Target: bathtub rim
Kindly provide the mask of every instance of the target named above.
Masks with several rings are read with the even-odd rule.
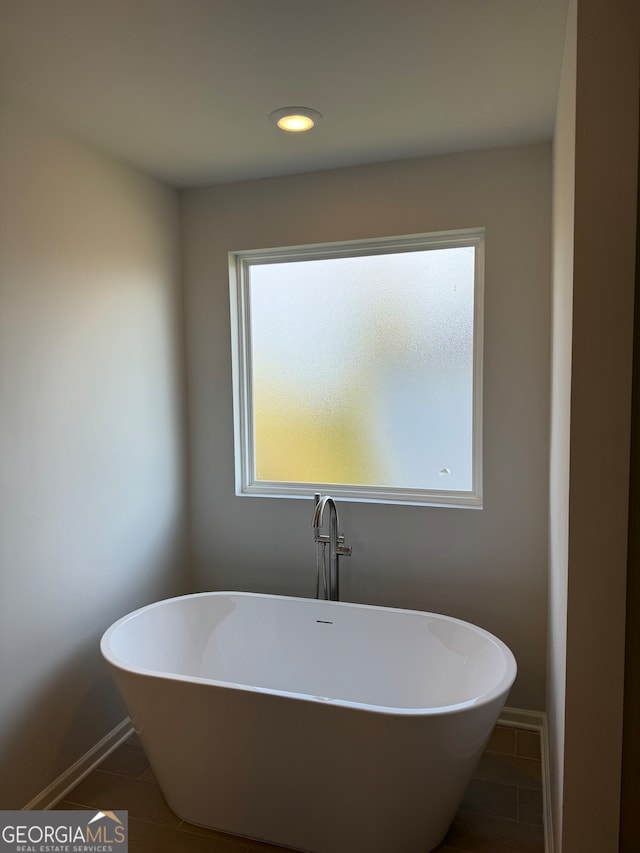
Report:
[[[305,701],[323,705],[395,716],[433,716],[454,714],[488,705],[503,696],[503,703],[517,677],[517,663],[512,651],[502,640],[490,632],[468,621],[435,612],[385,606],[247,591],[227,590],[218,590],[178,595],[156,601],[138,608],[119,618],[104,631],[100,641],[100,652],[109,665],[124,672],[139,676],[164,679],[244,692]],[[180,600],[223,596],[235,596],[297,601],[322,606],[330,605],[431,617],[460,625],[482,635],[501,651],[505,661],[505,671],[502,677],[488,690],[477,697],[458,703],[428,707],[410,708],[378,705],[258,686],[132,666],[113,652],[110,646],[111,636],[125,623],[145,612]]]

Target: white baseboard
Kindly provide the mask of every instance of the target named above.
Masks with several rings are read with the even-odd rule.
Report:
[[[549,746],[547,723],[547,717],[544,712],[528,711],[504,707],[498,720],[498,725],[512,727],[539,732],[541,745],[541,760],[543,803],[543,823],[546,853],[554,853],[554,847],[552,827],[552,810],[551,806]]]
[[[90,773],[112,752],[131,736],[133,729],[130,718],[126,718],[79,759],[26,805],[21,810],[50,810],[59,802],[83,779]]]
[[[504,706],[498,720],[498,725],[505,726],[534,731],[541,731],[546,725],[546,716],[544,712],[532,711],[524,710]]]

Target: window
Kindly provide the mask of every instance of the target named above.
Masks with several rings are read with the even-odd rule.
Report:
[[[236,493],[241,495],[306,496],[321,490],[342,499],[438,505],[481,506],[481,389],[482,365],[483,229],[309,246],[233,252],[230,257],[233,344]]]

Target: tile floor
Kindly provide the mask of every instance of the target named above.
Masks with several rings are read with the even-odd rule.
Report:
[[[544,853],[540,743],[538,733],[512,728],[497,726],[467,791],[460,810],[449,833],[436,853]],[[57,805],[57,809],[107,808],[129,810],[129,853],[266,853],[289,853],[286,849],[194,826],[178,818],[166,805],[138,738],[134,735],[116,750]]]

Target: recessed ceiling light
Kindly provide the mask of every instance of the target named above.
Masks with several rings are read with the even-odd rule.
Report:
[[[272,121],[276,122],[277,126],[284,131],[295,133],[307,131],[311,129],[323,117],[320,113],[312,109],[304,107],[287,107],[274,110],[269,117]]]

